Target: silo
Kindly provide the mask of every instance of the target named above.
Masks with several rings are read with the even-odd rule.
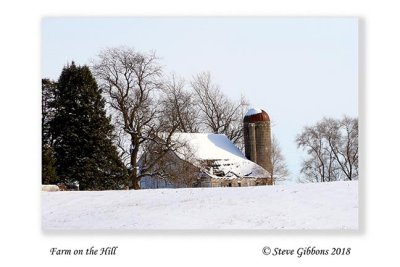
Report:
[[[268,115],[264,110],[251,108],[246,114],[244,118],[244,131],[245,153],[246,157],[261,166],[269,172],[272,173],[271,150],[271,136],[270,119]]]
[[[244,122],[244,136],[245,152],[245,156],[250,160],[254,162],[256,162],[256,141],[255,124],[253,123],[248,123]]]

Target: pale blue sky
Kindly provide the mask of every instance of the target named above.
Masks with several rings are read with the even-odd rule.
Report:
[[[167,73],[172,71],[189,79],[195,74],[202,71],[210,71],[214,80],[228,96],[238,100],[242,92],[253,106],[266,110],[274,124],[272,131],[279,141],[293,177],[297,177],[304,154],[296,147],[295,140],[296,135],[301,132],[303,126],[314,123],[325,116],[340,117],[345,114],[358,117],[358,20],[354,18],[266,18],[262,17],[244,18],[189,18],[72,18],[45,18],[42,22],[42,77],[57,79],[64,65],[73,60],[78,64],[89,64],[90,59],[94,58],[102,48],[116,46],[130,46],[142,51],[155,50],[165,68]]]

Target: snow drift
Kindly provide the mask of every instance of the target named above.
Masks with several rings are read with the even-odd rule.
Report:
[[[155,189],[151,190],[127,191],[106,191],[42,192],[42,225],[44,229],[358,229],[358,182],[352,182],[337,182],[313,184],[303,184],[232,188]]]

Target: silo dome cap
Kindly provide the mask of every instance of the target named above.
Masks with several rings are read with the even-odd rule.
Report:
[[[247,112],[244,117],[244,122],[253,122],[266,121],[270,121],[269,115],[263,110],[258,108],[250,108]]]
[[[250,108],[245,115],[246,116],[244,117],[253,115],[257,114],[262,113],[262,110],[258,108]]]

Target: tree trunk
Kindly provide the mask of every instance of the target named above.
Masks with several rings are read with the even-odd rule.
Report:
[[[131,139],[132,139],[131,143],[133,146],[134,147],[132,151],[131,150],[130,164],[131,162],[132,171],[131,169],[130,179],[132,183],[131,188],[134,188],[132,189],[136,190],[140,189],[140,179],[137,172],[138,170],[137,158],[138,152],[138,143],[136,138],[134,137],[136,136],[131,135]]]
[[[131,189],[138,190],[140,189],[140,180],[137,176],[137,173],[134,173],[133,170],[130,176],[130,180],[132,181]]]

